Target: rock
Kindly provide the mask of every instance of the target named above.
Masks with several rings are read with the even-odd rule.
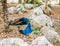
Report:
[[[26,4],[23,6],[27,9],[31,9],[33,6],[33,4]]]
[[[20,11],[25,11],[24,5],[20,4],[19,3],[16,7],[12,7],[8,8],[8,13],[16,13]]]
[[[16,3],[18,3],[18,0],[9,0],[11,1],[7,0],[7,3],[13,3],[11,2]]]
[[[52,22],[51,18],[44,14],[41,8],[38,7],[32,10],[31,11],[29,15],[29,18],[32,19],[33,23],[35,22],[37,25],[42,26],[53,26],[53,22]]]
[[[16,12],[17,9],[15,7],[11,7],[9,8],[8,9],[8,13],[12,13]]]
[[[40,33],[42,33],[50,42],[54,44],[55,43],[60,42],[60,35],[56,32],[55,32],[54,28],[50,27],[45,27],[47,26],[43,27],[40,31]]]
[[[20,10],[24,9],[24,6],[25,5],[19,4],[15,7],[17,8],[17,12],[22,11]]]
[[[54,45],[50,43],[45,37],[46,36],[43,36],[39,37],[32,41],[32,45],[35,46],[52,46]]]
[[[21,39],[17,38],[8,38],[4,39],[0,41],[0,46],[19,46],[17,45],[22,46],[29,46],[29,44],[25,42]]]
[[[33,9],[32,8],[31,13],[33,12],[33,14],[37,13],[37,15],[43,14],[43,10],[39,7]]]
[[[43,10],[45,6],[46,5],[40,5],[42,6],[38,6]]]
[[[59,4],[59,0],[50,0],[50,4],[54,5]]]
[[[31,9],[33,6],[33,4],[23,4],[25,5],[21,4],[19,4],[15,7],[12,7],[8,8],[8,13],[16,13],[24,11],[26,11],[26,9]]]

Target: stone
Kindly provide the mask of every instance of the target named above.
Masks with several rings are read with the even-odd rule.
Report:
[[[24,9],[24,6],[25,5],[19,4],[15,7],[17,8],[17,12],[22,11],[20,10]]]
[[[46,36],[41,36],[32,41],[32,45],[35,46],[33,45],[40,46],[52,46],[54,45],[50,43],[45,37]]]
[[[26,4],[23,6],[27,9],[29,9],[33,8],[33,4]]]
[[[28,46],[30,45],[22,40],[23,39],[17,38],[7,38],[0,41],[0,46],[19,46],[17,45],[22,46]]]
[[[44,14],[42,9],[38,7],[32,10],[31,11],[29,15],[29,20],[30,18],[32,22],[33,20],[33,24],[35,22],[37,25],[42,26],[51,26],[52,27],[53,26],[53,22],[50,17]]]
[[[44,27],[40,30],[40,34],[41,32],[50,42],[54,44],[58,42],[60,42],[60,35],[56,32],[54,28],[45,26],[46,27]]]
[[[12,13],[16,12],[17,9],[15,7],[12,7],[8,8],[7,12],[8,10],[8,13]]]

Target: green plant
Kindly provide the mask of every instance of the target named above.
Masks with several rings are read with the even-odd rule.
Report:
[[[42,2],[38,3],[37,0],[34,0],[34,4],[33,8],[35,8],[42,5],[44,4]]]
[[[34,4],[33,8],[39,7],[38,6],[38,4]]]
[[[51,8],[52,8],[51,4],[48,4],[48,7]]]
[[[34,34],[38,34],[38,29],[39,28],[35,27],[34,26],[32,34],[33,33]]]
[[[35,5],[37,2],[37,0],[34,0]]]
[[[15,45],[18,46],[20,46],[20,44]]]
[[[43,5],[42,1],[41,3],[40,1],[39,6]]]
[[[38,34],[38,32],[37,31],[33,31],[33,34]]]

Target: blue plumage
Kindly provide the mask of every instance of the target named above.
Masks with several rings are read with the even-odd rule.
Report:
[[[25,29],[24,30],[20,30],[19,32],[25,35],[27,35],[31,33],[32,31],[30,23],[29,23]]]
[[[22,25],[26,24],[27,26],[24,30],[20,30],[19,32],[25,35],[27,35],[32,32],[31,26],[28,18],[22,18],[18,21],[22,21]]]
[[[29,19],[27,18],[23,18],[19,19],[19,23],[21,21],[23,22],[19,25],[25,25],[29,23]]]
[[[12,25],[27,25],[27,27],[19,31],[21,33],[25,35],[27,35],[31,33],[32,31],[32,30],[29,19],[27,18],[20,18],[20,19],[12,23]],[[20,22],[22,23],[19,23]]]

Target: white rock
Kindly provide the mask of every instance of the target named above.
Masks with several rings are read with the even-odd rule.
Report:
[[[11,2],[18,3],[18,0],[9,0],[11,1],[7,0],[7,3],[13,3]]]
[[[40,14],[38,15],[43,14],[43,10],[39,7],[33,9],[32,8],[31,13],[33,12],[33,14],[37,13],[37,15]]]
[[[9,8],[8,9],[8,13],[12,13],[16,11],[17,10],[16,7],[11,7]]]
[[[29,44],[25,42],[21,39],[17,38],[7,38],[0,41],[0,46],[14,46],[12,45],[17,46],[17,45],[24,46],[29,46]]]
[[[44,9],[45,5],[42,5],[38,7],[42,8],[40,9]]]
[[[53,26],[53,22],[52,22],[51,18],[44,14],[41,8],[37,7],[39,8],[34,9],[30,12],[29,17],[30,18],[34,21],[33,22],[37,23],[39,26],[47,26],[45,25],[49,26]]]
[[[19,4],[15,7],[17,8],[17,12],[22,11],[20,10],[24,9],[24,6],[25,5]]]
[[[60,35],[56,32],[55,31],[53,28],[49,27],[46,27],[46,26],[42,28],[40,33],[41,33],[52,43],[57,43],[55,42],[60,41]]]
[[[22,8],[24,6],[21,4],[19,4],[15,7],[18,8]]]
[[[39,37],[32,41],[32,45],[41,46],[54,46],[44,37],[46,36],[43,36]]]
[[[25,4],[24,7],[28,9],[31,9],[33,6],[33,4]]]

